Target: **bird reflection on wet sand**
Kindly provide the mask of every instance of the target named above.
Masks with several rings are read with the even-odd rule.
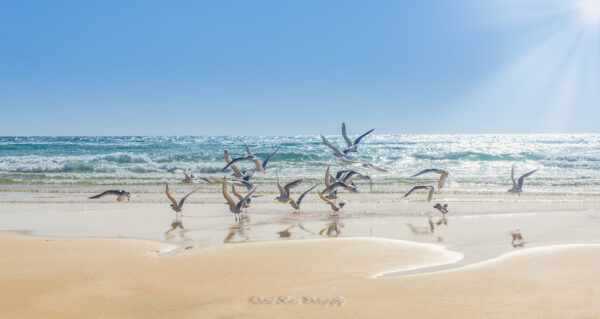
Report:
[[[229,232],[225,238],[223,242],[226,243],[231,243],[244,242],[250,239],[246,234],[247,226],[246,228],[246,223],[249,222],[249,217],[246,215],[240,215],[240,218],[235,221],[234,224],[229,227]],[[239,240],[234,238],[239,237]]]
[[[182,217],[180,216],[176,216],[176,218],[171,224],[171,228],[165,232],[165,239],[167,240],[171,239],[175,235],[172,233],[178,229],[180,229],[179,233],[178,231],[180,237],[184,237],[184,228],[182,222]]]
[[[446,225],[447,227],[448,223],[448,219],[445,217],[440,218],[437,222],[434,222],[432,218],[432,214],[431,213],[427,213],[428,222],[428,226],[416,226],[411,223],[406,224],[410,229],[413,233],[415,235],[427,235],[432,234],[434,233],[437,226]],[[442,237],[438,237],[438,241],[442,241],[443,239]]]
[[[331,221],[326,226],[326,227],[320,230],[319,233],[320,236],[334,237],[338,237],[342,233],[341,228],[343,228],[344,224],[339,221],[339,216],[337,216],[333,215]]]
[[[193,240],[186,236],[187,231],[184,227],[182,221],[182,215],[177,215],[174,221],[171,223],[170,228],[164,233],[166,241],[172,240],[175,236],[176,233],[179,238],[183,240],[183,245],[182,245],[184,249],[193,249]]]

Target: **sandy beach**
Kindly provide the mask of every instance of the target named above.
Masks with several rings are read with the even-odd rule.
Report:
[[[428,231],[428,216],[436,223],[442,215],[430,208],[432,204],[422,200],[402,201],[396,193],[369,193],[345,196],[352,205],[335,217],[315,198],[309,198],[300,212],[290,213],[285,206],[271,201],[271,194],[257,198],[246,217],[236,222],[221,202],[220,194],[208,191],[192,198],[181,218],[176,219],[158,191],[137,196],[132,202],[119,203],[110,198],[97,201],[82,200],[86,193],[49,193],[3,192],[0,207],[0,239],[2,298],[0,318],[118,317],[123,318],[303,318],[310,317],[333,318],[399,318],[589,318],[600,316],[596,300],[600,294],[600,250],[597,196],[565,196],[530,194],[518,197],[492,193],[482,197],[460,194],[439,195],[452,206],[446,222]],[[509,230],[520,229],[525,241],[523,247],[512,247]],[[175,187],[177,197],[185,189]]]
[[[157,257],[158,252],[173,248],[156,242],[124,239],[56,238],[30,236],[7,232],[0,233],[0,250],[2,265],[0,276],[2,282],[0,316],[4,318],[64,318],[75,317],[164,318],[169,317],[192,318],[364,318],[368,317],[387,318],[596,318],[600,313],[599,303],[600,245],[555,246],[522,250],[482,264],[451,271],[395,278],[374,278],[375,274],[393,269],[410,268],[420,265],[452,262],[459,256],[434,246],[393,240],[359,238],[240,244],[192,250],[170,257]]]

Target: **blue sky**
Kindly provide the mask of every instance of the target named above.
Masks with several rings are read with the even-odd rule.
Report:
[[[0,3],[0,108],[3,114],[0,135],[273,135],[337,133],[343,120],[354,133],[375,127],[377,133],[501,133],[600,132],[600,46],[598,0],[312,1],[265,1],[4,1]]]

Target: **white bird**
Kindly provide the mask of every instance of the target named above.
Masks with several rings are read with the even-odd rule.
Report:
[[[515,165],[513,165],[511,169],[511,179],[513,184],[512,188],[508,190],[508,192],[518,194],[522,193],[522,187],[524,183],[525,178],[531,175],[537,171],[537,169],[534,170],[524,174],[520,177],[519,177],[518,181],[519,182],[515,181],[514,175],[514,171]]]
[[[235,215],[237,221],[239,218],[239,214],[243,212],[244,205],[246,205],[249,200],[256,189],[256,187],[250,190],[248,194],[236,203],[229,194],[226,179],[224,179],[225,183],[222,183],[222,193],[227,202],[225,203],[229,206],[229,210]]]
[[[301,194],[297,200],[295,202],[292,198],[290,201],[290,204],[295,210],[299,210],[302,201],[305,196],[316,187],[319,185],[317,184],[316,184]]]
[[[100,198],[107,195],[116,195],[117,197],[117,201],[123,201],[126,197],[129,202],[130,196],[131,198],[131,193],[124,190],[108,190],[100,194],[89,197],[89,199],[95,199]]]
[[[240,178],[246,181],[249,181],[257,170],[257,168],[253,168],[240,172],[241,176]],[[266,173],[266,168],[268,163],[272,157],[279,149],[278,147],[277,149],[270,154],[262,163],[260,166],[261,166],[264,173]]]
[[[279,189],[280,193],[280,196],[274,198],[282,203],[286,203],[292,200],[290,196],[290,189],[299,185],[302,181],[302,179],[298,179],[293,181],[289,183],[284,186],[280,183],[278,178],[278,174],[276,172],[277,178],[277,185]]]
[[[199,188],[196,189],[189,193],[183,197],[181,199],[178,204],[177,202],[173,196],[171,195],[168,184],[167,183],[165,191],[167,196],[172,203],[170,206],[177,213],[181,213],[185,201],[190,195],[199,190]]]
[[[408,192],[404,195],[405,198],[410,195],[413,191],[421,189],[429,189],[428,198],[427,196],[427,201],[431,201],[434,191],[434,187],[432,186],[415,186]]]
[[[439,169],[426,169],[424,170],[411,176],[412,177],[416,177],[423,174],[430,173],[436,173],[440,175],[438,182],[438,188],[441,189],[445,184],[445,182],[449,174],[447,171]]]
[[[347,163],[355,163],[355,161],[354,161],[344,153],[342,152],[336,147],[332,144],[322,135],[320,135],[325,145],[326,145],[334,151],[333,155],[341,160],[342,162]]]
[[[256,166],[256,169],[260,171],[264,171],[258,158],[250,153],[249,155],[245,156],[243,156],[231,159],[223,169],[221,169],[221,172],[225,171],[228,168],[236,163],[241,161],[248,160],[253,161]],[[246,145],[246,152],[249,153],[249,149]],[[227,157],[226,160],[227,162]]]
[[[323,194],[329,194],[333,192],[339,187],[341,187],[348,191],[354,192],[358,192],[356,186],[350,185],[347,184],[341,181],[337,181],[331,184],[322,191]]]
[[[335,179],[342,182],[347,183],[349,183],[356,188],[356,185],[351,181],[353,177],[357,176],[358,177],[364,180],[368,180],[370,184],[370,188],[372,191],[372,179],[369,175],[363,174],[354,170],[341,170],[336,173]]]
[[[186,184],[190,184],[193,183],[194,180],[199,179],[203,180],[207,182],[209,182],[211,181],[203,177],[199,177],[192,175],[194,174],[188,175],[184,170],[180,169],[177,169],[173,171],[172,174],[179,173],[183,173],[184,175],[184,179],[181,181]]]
[[[193,173],[191,176],[187,174],[188,173],[181,169],[177,169],[173,171],[172,174],[179,173],[183,173],[184,177],[185,178],[181,181],[186,184],[190,184],[193,183],[194,178]]]
[[[244,180],[232,179],[234,180],[228,181],[225,177],[222,179],[216,178],[212,176],[210,177],[214,182],[222,184],[227,183],[232,184],[236,186],[242,187],[246,187],[247,190],[252,190],[250,189],[254,188],[254,185]]]
[[[343,137],[347,144],[347,148],[342,152],[345,154],[349,152],[357,152],[357,147],[361,140],[367,135],[371,133],[374,129],[372,129],[360,136],[353,142],[349,139],[346,133],[346,130],[345,123],[342,123],[342,133]]]

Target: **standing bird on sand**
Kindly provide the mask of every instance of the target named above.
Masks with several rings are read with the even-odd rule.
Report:
[[[405,198],[409,196],[413,191],[421,189],[429,189],[428,198],[427,196],[427,201],[431,201],[434,191],[434,187],[432,186],[415,186],[408,192],[404,195]]]
[[[117,201],[123,201],[126,197],[129,202],[131,195],[131,193],[124,190],[109,190],[97,195],[89,197],[89,199],[95,199],[100,198],[107,195],[116,195],[117,197]]]
[[[511,179],[513,184],[512,188],[507,191],[510,193],[512,193],[520,195],[522,192],[522,187],[524,183],[525,178],[531,175],[537,171],[537,169],[534,170],[524,174],[520,177],[519,177],[518,181],[519,182],[515,181],[514,175],[514,171],[515,165],[513,165],[511,169]]]
[[[357,152],[357,147],[361,140],[367,135],[371,133],[375,129],[372,129],[368,131],[360,136],[353,142],[349,139],[346,133],[346,130],[345,123],[342,123],[342,135],[347,144],[347,148],[342,153],[346,154],[349,152]]]
[[[320,198],[331,207],[335,214],[337,215],[337,213],[340,209],[344,207],[345,203],[343,203],[343,202],[336,205],[336,204],[324,197],[322,192],[317,191],[319,195]]]
[[[412,177],[416,177],[423,174],[430,173],[436,173],[440,175],[440,177],[438,183],[438,189],[444,188],[445,182],[449,174],[447,171],[439,169],[426,169],[416,174],[411,176]]]
[[[181,199],[178,204],[177,202],[173,196],[171,195],[168,184],[167,184],[165,189],[166,195],[172,203],[170,206],[177,213],[181,213],[185,200],[192,194],[200,189],[201,188],[198,188],[189,193],[183,197]]]
[[[301,194],[297,200],[295,202],[292,198],[290,201],[290,205],[296,210],[298,210],[300,209],[300,205],[304,197],[317,186],[319,185],[317,184],[316,184]]]
[[[222,183],[222,193],[227,202],[225,203],[229,206],[229,210],[235,215],[235,219],[238,220],[239,218],[239,214],[243,212],[243,208],[248,202],[252,195],[256,191],[256,187],[250,190],[248,194],[236,203],[229,194],[227,185],[226,178],[224,178],[225,183]]]
[[[299,185],[302,181],[302,179],[298,179],[293,181],[289,183],[284,186],[280,183],[278,177],[278,173],[276,173],[277,179],[277,185],[279,189],[280,193],[280,196],[276,197],[275,199],[282,203],[286,203],[292,200],[290,196],[290,189]]]

